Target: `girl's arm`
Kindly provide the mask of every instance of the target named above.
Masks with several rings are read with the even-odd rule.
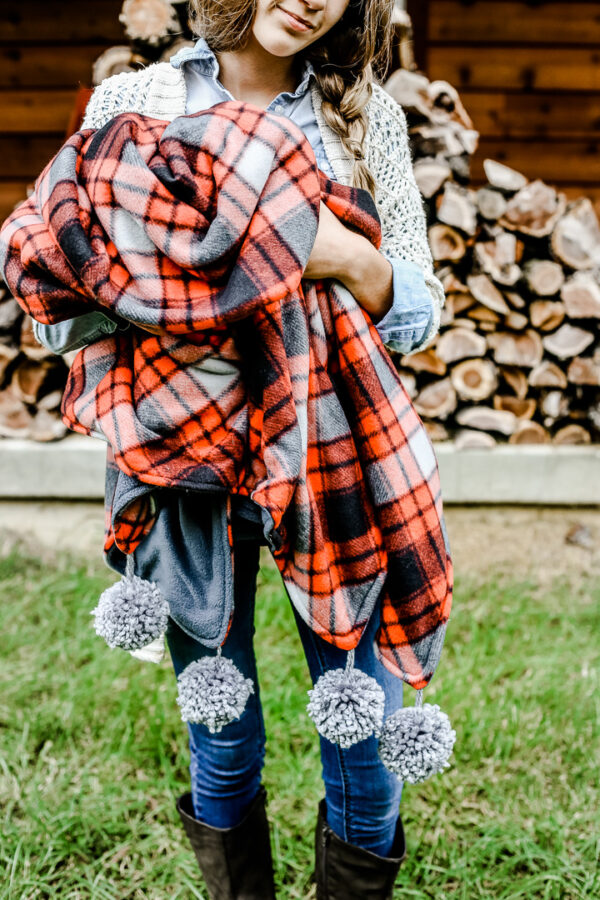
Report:
[[[422,267],[417,261],[398,258],[388,251],[380,251],[365,237],[347,228],[325,204],[321,203],[318,232],[304,274],[308,278],[335,278],[343,283],[372,318],[386,347],[393,351],[406,354],[419,348],[431,327],[434,316],[434,302],[425,281]]]

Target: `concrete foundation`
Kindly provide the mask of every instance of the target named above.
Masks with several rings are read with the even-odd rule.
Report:
[[[445,504],[600,505],[600,445],[584,446],[523,446],[501,445],[489,450],[478,449],[458,450],[450,443],[435,444]],[[62,499],[95,500],[103,498],[106,445],[102,440],[73,434],[61,441],[49,443],[7,439],[0,440],[0,499]]]

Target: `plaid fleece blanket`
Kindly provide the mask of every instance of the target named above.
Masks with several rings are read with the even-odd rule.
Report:
[[[292,602],[314,632],[345,650],[356,646],[378,599],[383,603],[375,647],[384,666],[417,689],[428,683],[438,663],[451,606],[452,566],[444,522],[437,465],[430,441],[371,320],[339,281],[301,279],[316,236],[320,199],[347,225],[380,247],[382,228],[370,193],[331,181],[318,167],[309,141],[292,122],[250,104],[229,101],[168,123],[133,113],[120,114],[97,132],[81,131],[71,137],[38,177],[33,195],[8,217],[0,234],[0,255],[5,279],[25,311],[42,323],[54,323],[94,309],[107,309],[130,321],[131,327],[81,349],[72,365],[60,412],[72,431],[106,436],[115,465],[138,484],[196,491],[212,490],[249,496],[263,509],[265,535]],[[153,506],[146,494],[134,498],[115,518],[108,509],[106,550],[114,540],[123,552],[132,553],[153,525]]]

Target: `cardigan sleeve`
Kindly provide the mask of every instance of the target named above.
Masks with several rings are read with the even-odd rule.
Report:
[[[118,114],[124,111],[143,113],[151,84],[156,75],[156,64],[134,72],[127,71],[108,76],[98,85],[94,89],[86,107],[81,129],[99,129]]]
[[[33,320],[34,335],[38,342],[57,355],[64,354],[80,348],[114,332],[118,328],[126,331],[130,323],[105,311],[92,311],[56,324],[43,324]],[[100,128],[115,115],[129,107],[133,109],[139,106],[138,96],[148,79],[144,70],[138,73],[125,72],[110,76],[96,86],[87,104],[80,130]]]
[[[118,328],[124,330],[129,327],[129,323],[109,313],[95,310],[76,317],[53,324],[42,324],[33,319],[33,333],[38,342],[57,355],[64,354],[80,348],[114,332]],[[109,77],[96,86],[87,104],[80,130],[99,128],[119,111],[119,104],[123,102],[121,95],[123,87],[128,81],[126,77],[129,73],[122,73]]]
[[[405,113],[401,106],[379,85],[375,84],[369,110],[369,127],[366,145],[366,155],[376,182],[376,203],[382,223],[382,242],[380,250],[389,259],[410,260],[419,266],[431,298],[432,314],[424,333],[416,342],[411,352],[422,350],[432,342],[439,330],[441,310],[445,302],[444,287],[434,273],[433,260],[427,234],[427,222],[423,199],[414,175]]]

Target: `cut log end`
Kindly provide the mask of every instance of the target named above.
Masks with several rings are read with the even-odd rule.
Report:
[[[430,247],[434,261],[457,261],[465,257],[466,247],[464,239],[458,231],[450,226],[439,223],[432,226],[429,230],[428,234]]]
[[[448,363],[467,358],[484,356],[487,348],[485,337],[472,330],[462,327],[450,329],[441,334],[437,341],[436,348],[437,355],[443,362]]]
[[[577,270],[590,269],[600,264],[600,226],[591,200],[587,197],[581,197],[569,204],[564,214],[559,217],[552,232],[551,241],[551,248],[556,258],[572,269]]]
[[[521,173],[497,161],[488,158],[483,160],[483,166],[486,177],[490,185],[498,190],[511,194],[516,192],[527,185],[528,179]]]
[[[578,327],[565,323],[555,332],[542,338],[543,347],[551,354],[559,359],[563,360],[570,359],[584,352],[594,341],[594,335],[587,331]]]
[[[459,410],[456,415],[456,419],[459,424],[467,427],[487,431],[498,432],[505,435],[510,435],[516,430],[518,423],[517,417],[511,411],[493,409],[489,407],[481,406],[471,406]]]
[[[553,438],[553,443],[559,445],[568,445],[587,444],[591,443],[591,436],[588,430],[582,426],[575,424],[570,424],[557,431]]]
[[[509,201],[505,212],[499,221],[502,226],[510,230],[514,230],[524,235],[539,238],[545,237],[551,233],[566,207],[566,196],[538,179],[519,190]]]
[[[523,265],[523,275],[528,288],[532,294],[542,297],[549,297],[557,294],[560,290],[565,280],[564,270],[560,264],[552,260],[538,259],[531,259]]]
[[[577,272],[562,285],[561,295],[567,315],[571,318],[577,319],[581,318],[600,319],[600,284],[597,277],[587,272]]]
[[[523,333],[497,332],[488,336],[487,341],[493,352],[494,358],[498,364],[531,368],[538,364],[541,360],[543,355],[543,347],[541,339],[535,330],[529,329]]]
[[[462,361],[453,367],[450,376],[452,384],[459,398],[464,401],[479,402],[488,398],[496,391],[498,382],[496,366],[489,360],[476,358]]]
[[[92,68],[92,83],[97,86],[108,77],[125,72],[133,71],[145,62],[144,58],[134,53],[128,45],[117,45],[109,48],[100,55],[95,61]]]
[[[547,444],[551,440],[549,432],[540,424],[534,421],[520,420],[516,429],[509,439],[509,444]]]
[[[171,38],[180,28],[179,18],[170,0],[125,0],[119,18],[125,28],[127,36],[133,41],[154,47],[159,46]]]
[[[497,444],[496,438],[484,431],[478,431],[473,429],[463,428],[458,430],[455,436],[454,442],[456,449],[460,450],[479,449],[493,449]]]
[[[444,420],[455,411],[457,403],[456,393],[449,378],[445,378],[439,381],[433,382],[423,388],[415,399],[414,404],[416,410],[420,415],[430,419],[437,419]]]

